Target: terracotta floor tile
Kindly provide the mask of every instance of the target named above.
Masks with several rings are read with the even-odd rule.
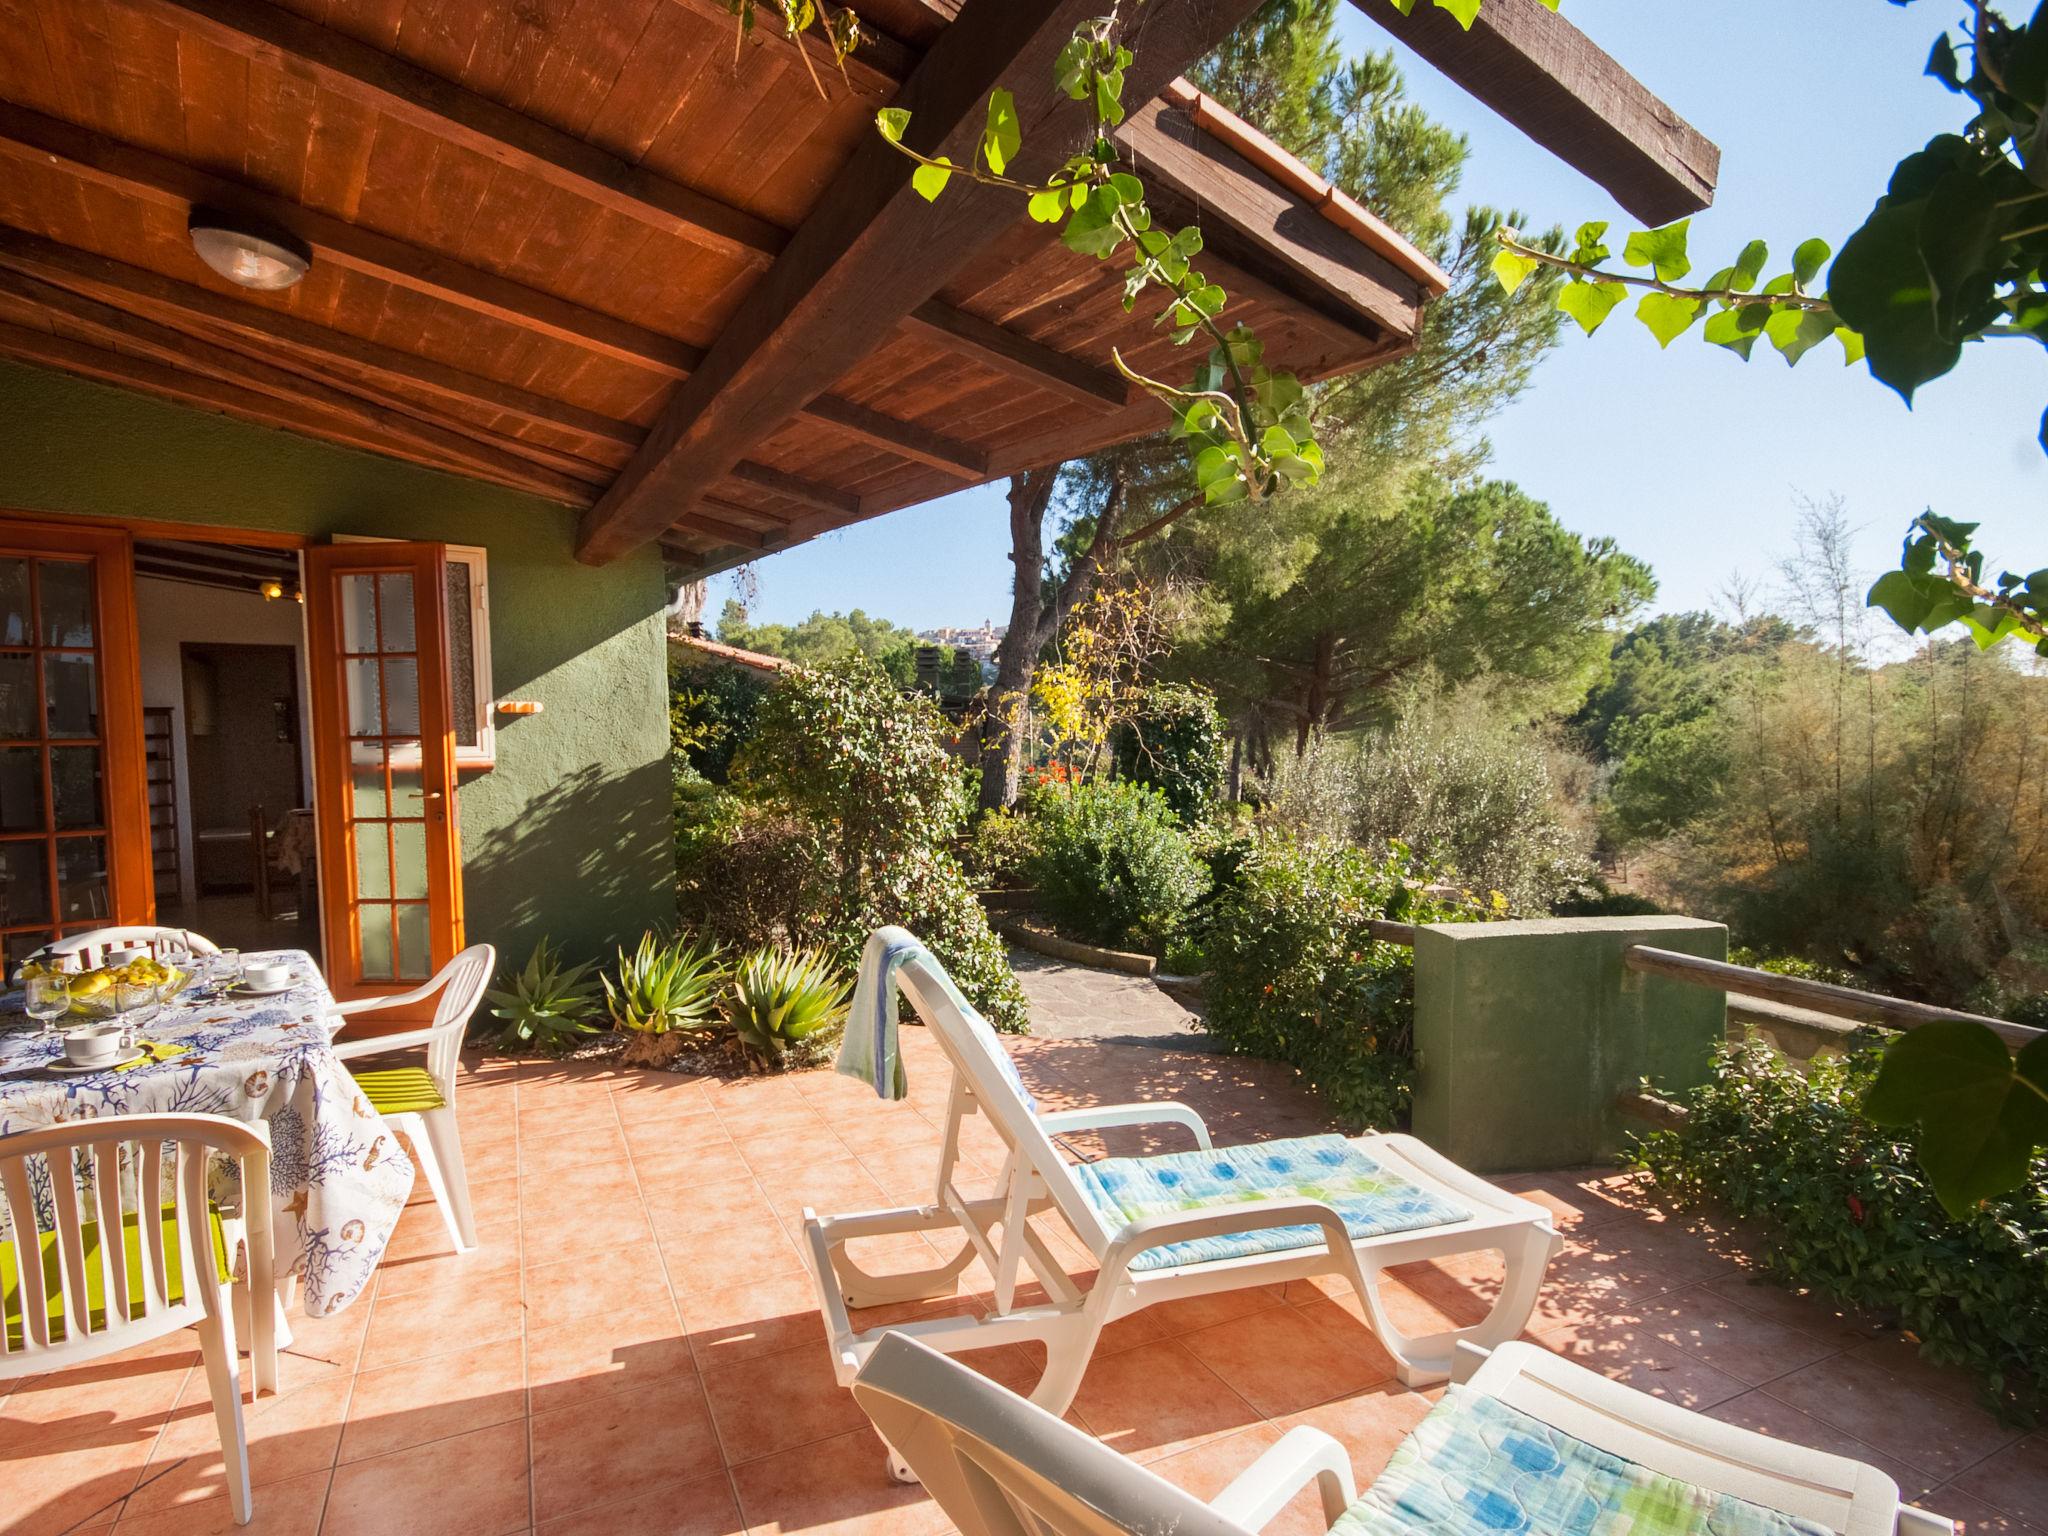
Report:
[[[1767,1278],[1739,1274],[1708,1283],[1707,1287],[1753,1313],[1847,1348],[1870,1340],[1882,1333],[1882,1325],[1875,1320],[1858,1317],[1855,1313],[1814,1293],[1796,1291]]]
[[[674,1291],[685,1300],[696,1292],[718,1289],[802,1271],[796,1250],[777,1223],[696,1233],[679,1232],[671,1227],[660,1247]]]
[[[2048,1432],[2040,1432],[2010,1446],[1979,1463],[1957,1478],[1952,1486],[2007,1514],[2039,1521],[2048,1521]]]
[[[622,1161],[613,1166],[595,1166],[530,1172],[520,1179],[520,1212],[524,1226],[531,1228],[547,1220],[572,1223],[604,1205],[639,1204],[639,1186],[632,1169]]]
[[[702,1375],[727,1462],[737,1464],[845,1433],[869,1422],[847,1388],[838,1385],[826,1348],[812,1344],[745,1361],[711,1364]]]
[[[670,1300],[669,1284],[660,1249],[652,1241],[609,1249],[594,1255],[578,1255],[527,1268],[522,1281],[528,1330],[544,1329],[643,1308],[658,1309]]]
[[[325,1470],[270,1484],[252,1492],[253,1518],[247,1526],[235,1525],[231,1503],[226,1494],[189,1504],[138,1514],[125,1514],[116,1528],[125,1536],[317,1536],[331,1474]]]
[[[657,1237],[665,1226],[686,1231],[707,1232],[733,1226],[743,1226],[774,1219],[775,1212],[755,1180],[742,1170],[736,1177],[699,1180],[661,1180],[647,1185],[642,1195]]]
[[[1151,1463],[1149,1469],[1205,1503],[1213,1499],[1282,1437],[1282,1431],[1274,1424],[1262,1423]],[[1315,1488],[1304,1489],[1260,1530],[1262,1536],[1325,1536],[1329,1522]]]
[[[1944,1482],[2020,1438],[2017,1432],[2001,1427],[1983,1411],[1906,1382],[1853,1355],[1836,1355],[1771,1383],[1771,1394]]]
[[[511,1215],[486,1217],[483,1207],[475,1207],[477,1246],[467,1252],[457,1253],[437,1214],[429,1210],[432,1236],[420,1238],[408,1255],[395,1254],[388,1249],[377,1270],[376,1295],[387,1298],[445,1283],[463,1283],[491,1273],[517,1270],[521,1261],[521,1228],[515,1209]]]
[[[1997,1509],[1957,1490],[1956,1485],[1950,1484],[1914,1501],[1918,1506],[1956,1522],[1958,1536],[2039,1536],[2044,1527]]]
[[[919,1486],[900,1484],[886,1475],[882,1442],[868,1428],[827,1441],[735,1466],[732,1476],[750,1536],[934,1536],[951,1529],[943,1514]]]
[[[146,1449],[170,1414],[199,1358],[194,1334],[186,1330],[109,1357],[66,1367],[16,1384],[0,1413],[0,1453],[12,1458],[28,1455],[45,1446],[89,1440],[101,1445],[140,1444]]]
[[[492,1340],[517,1338],[523,1330],[524,1316],[519,1274],[502,1270],[471,1281],[457,1280],[384,1300],[375,1300],[363,1347],[360,1369],[372,1370]]]
[[[1903,1333],[1888,1331],[1857,1346],[1851,1351],[1856,1359],[1869,1362],[1904,1382],[1966,1405],[1976,1406],[1982,1402],[1983,1389],[1979,1380],[1973,1373],[1957,1365],[1941,1364],[1927,1358],[1917,1340]]]
[[[697,1154],[706,1167],[706,1176],[714,1178],[745,1173],[745,1168],[738,1163],[731,1135],[716,1115],[708,1114],[636,1121],[625,1126],[624,1139],[630,1156],[637,1162],[646,1162],[688,1152]],[[725,1166],[721,1169],[710,1165],[721,1160]]]
[[[797,1271],[743,1284],[690,1293],[683,1313],[690,1346],[700,1368],[757,1357],[805,1344],[824,1350],[825,1341],[814,1283],[808,1273]]]
[[[852,1153],[820,1116],[813,1127],[793,1125],[762,1132],[745,1132],[735,1138],[736,1151],[745,1168],[764,1181],[775,1180],[812,1166],[827,1164],[850,1158]]]
[[[1307,1307],[1277,1306],[1183,1337],[1183,1346],[1261,1413],[1272,1419],[1363,1390],[1393,1375],[1394,1361],[1368,1330],[1330,1302],[1320,1300]]]
[[[50,1536],[112,1524],[137,1481],[151,1451],[150,1439],[121,1439],[111,1442],[94,1435],[43,1444],[31,1453],[17,1455],[4,1425],[0,1425],[0,1510],[5,1510],[7,1536]]]
[[[321,1536],[506,1536],[529,1528],[527,1423],[514,1421],[338,1467],[330,1485]]]
[[[620,1503],[608,1504],[539,1526],[537,1536],[746,1536],[729,1477],[722,1471],[711,1476],[666,1487]]]
[[[1184,1298],[1157,1304],[1151,1308],[1168,1328],[1179,1334],[1191,1333],[1282,1304],[1284,1288],[1279,1285],[1261,1285]]]
[[[1258,1422],[1262,1415],[1176,1341],[1164,1341],[1093,1359],[1073,1404],[1084,1422],[1105,1443],[1139,1461],[1155,1460]]]
[[[1695,1286],[1650,1298],[1636,1304],[1645,1325],[1657,1338],[1680,1347],[1749,1385],[1760,1385],[1837,1352],[1836,1344],[1747,1311],[1721,1292],[1704,1286]]]
[[[531,1421],[535,1518],[543,1523],[605,1505],[632,1500],[660,1488],[709,1476],[723,1469],[718,1442],[702,1388],[694,1372],[646,1389],[600,1397],[565,1409],[534,1414]]]
[[[883,1189],[856,1158],[849,1157],[830,1162],[798,1163],[785,1167],[765,1167],[757,1171],[758,1182],[776,1215],[787,1220],[798,1218],[806,1206],[825,1216],[884,1208],[891,1204]]]
[[[622,1163],[628,1157],[628,1144],[619,1126],[594,1116],[579,1116],[572,1131],[554,1135],[545,1129],[528,1133],[522,1138],[521,1169],[528,1173],[540,1171],[551,1172],[589,1166],[611,1167]],[[554,1124],[551,1118],[542,1122],[544,1127]]]
[[[327,1470],[334,1462],[353,1382],[346,1377],[337,1377],[243,1404],[251,1483],[254,1488]],[[125,1513],[131,1514],[223,1496],[227,1490],[225,1464],[203,1373],[196,1373],[171,1421],[167,1424],[129,1500]]]
[[[1434,1404],[1434,1398],[1405,1388],[1397,1381],[1387,1381],[1367,1390],[1315,1406],[1279,1421],[1284,1430],[1304,1423],[1327,1432],[1346,1446],[1361,1491],[1376,1479],[1402,1441]]]
[[[575,1406],[606,1395],[653,1386],[695,1372],[696,1365],[673,1306],[665,1303],[597,1313],[564,1325],[529,1332],[526,1339],[526,1386],[532,1412],[540,1413]]]
[[[1663,1340],[1653,1330],[1635,1321],[1599,1331],[1583,1328],[1535,1333],[1537,1342],[1559,1354],[1636,1389],[1701,1411],[1745,1392],[1750,1384]]]
[[[334,1371],[353,1373],[359,1364],[361,1348],[374,1307],[372,1296],[362,1296],[340,1311],[318,1319],[305,1317],[302,1306],[296,1306],[287,1314],[293,1341],[280,1350],[280,1385],[285,1391]]]
[[[499,1341],[357,1375],[338,1454],[341,1462],[361,1460],[525,1416],[525,1376],[519,1347],[511,1341]]]

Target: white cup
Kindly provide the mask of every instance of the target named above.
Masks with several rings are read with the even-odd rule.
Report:
[[[274,961],[246,961],[243,967],[242,978],[245,984],[252,989],[260,991],[278,990],[290,984],[293,979],[293,970],[288,964]]]
[[[144,958],[149,953],[145,949],[133,947],[111,948],[104,952],[101,969],[116,969],[138,959]]]
[[[126,1029],[118,1023],[82,1027],[68,1031],[63,1038],[63,1047],[66,1057],[72,1064],[83,1067],[106,1065],[115,1061],[121,1053],[121,1042]]]

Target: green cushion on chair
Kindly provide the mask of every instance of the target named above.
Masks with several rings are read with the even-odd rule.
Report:
[[[9,1349],[21,1349],[25,1339],[22,1291],[16,1263],[16,1245],[12,1241],[0,1243],[0,1304]],[[59,1235],[54,1232],[40,1233],[45,1292],[52,1340],[69,1334],[64,1324],[65,1298],[61,1288]],[[98,1257],[99,1224],[90,1222],[80,1229],[87,1270],[91,1330],[96,1331],[106,1324],[103,1269]],[[123,1239],[132,1318],[144,1315],[142,1261],[137,1214],[130,1212],[123,1217]],[[184,1248],[179,1239],[174,1205],[164,1205],[161,1213],[168,1291],[173,1304],[184,1300],[183,1273]],[[219,1211],[209,1203],[208,1218],[219,1281],[226,1283],[233,1278]]]
[[[446,1102],[430,1074],[424,1068],[412,1067],[354,1073],[354,1079],[371,1105],[381,1114],[420,1113],[444,1107]]]

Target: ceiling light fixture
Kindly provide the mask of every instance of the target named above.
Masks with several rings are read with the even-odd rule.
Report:
[[[311,251],[291,233],[246,216],[195,207],[188,222],[188,232],[199,257],[219,275],[241,286],[262,291],[280,291],[298,282],[310,267]]]

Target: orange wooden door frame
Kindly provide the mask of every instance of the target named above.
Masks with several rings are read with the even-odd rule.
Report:
[[[446,607],[445,549],[438,543],[378,542],[311,546],[304,551],[308,682],[313,728],[314,799],[318,829],[325,971],[337,997],[362,997],[408,990],[424,978],[366,978],[360,914],[365,902],[358,889],[357,847],[360,836],[387,836],[387,866],[395,876],[395,824],[357,816],[345,669],[351,661],[374,664],[381,679],[392,660],[416,662],[419,717],[418,764],[426,849],[426,880],[430,973],[445,965],[464,943]],[[342,585],[349,577],[401,574],[411,577],[414,632],[411,651],[348,652],[343,644]],[[380,771],[386,815],[396,815],[389,750]],[[393,970],[399,970],[398,906],[391,909]],[[392,735],[382,715],[376,735]],[[380,683],[379,701],[390,696]]]
[[[132,538],[122,529],[0,514],[0,556],[88,560],[94,568],[94,633],[100,730],[98,738],[62,738],[59,744],[70,749],[96,745],[101,753],[101,822],[97,828],[66,828],[66,835],[105,836],[109,910],[104,918],[63,923],[57,903],[55,856],[56,812],[48,760],[47,722],[39,719],[37,740],[20,744],[42,748],[42,799],[45,831],[40,835],[50,846],[51,930],[155,921],[155,902],[145,781],[141,677],[135,613]],[[40,679],[37,686],[38,710],[44,709]]]

